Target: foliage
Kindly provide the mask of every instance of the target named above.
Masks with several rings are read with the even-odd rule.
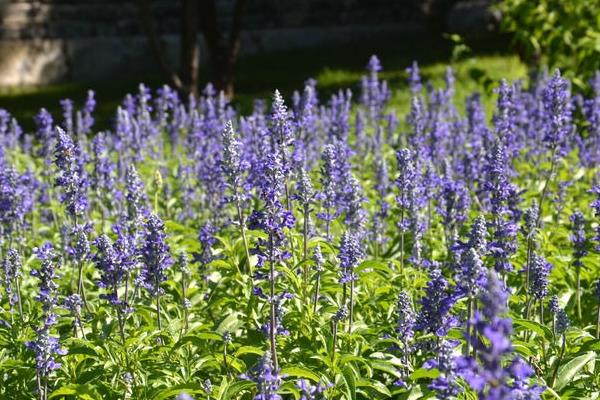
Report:
[[[544,0],[540,1],[518,0],[503,0],[498,5],[502,13],[502,29],[514,35],[514,39],[523,55],[531,62],[536,65],[547,65],[564,69],[576,85],[582,88],[600,66],[600,19],[597,14],[600,4],[597,0],[584,1],[574,0]]]

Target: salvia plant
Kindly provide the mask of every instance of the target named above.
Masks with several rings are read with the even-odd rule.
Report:
[[[474,92],[460,99],[457,78],[449,67],[440,86],[424,80],[416,61],[406,70],[407,86],[389,86],[382,61],[372,56],[358,85],[325,96],[312,78],[294,93],[275,92],[270,100],[256,99],[250,113],[242,114],[209,84],[200,95],[183,98],[166,85],[155,91],[144,85],[121,101],[110,128],[99,133],[94,118],[96,103],[93,91],[80,103],[65,98],[59,115],[40,109],[29,132],[7,110],[0,110],[0,399],[215,399],[303,400],[412,399],[597,399],[600,395],[600,174],[600,73],[581,94],[558,70],[520,82],[500,81],[492,97]],[[400,90],[411,98],[405,110],[395,108]]]

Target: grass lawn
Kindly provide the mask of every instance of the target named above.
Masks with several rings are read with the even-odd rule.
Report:
[[[446,66],[450,65],[455,69],[457,94],[459,99],[474,90],[484,88],[484,102],[493,102],[493,90],[500,78],[517,79],[526,77],[526,69],[516,56],[512,55],[503,41],[485,39],[470,44],[473,51],[458,59],[452,55],[455,48],[450,40],[440,37],[420,35],[416,37],[407,36],[393,41],[381,42],[367,41],[350,45],[294,50],[243,57],[239,60],[234,103],[243,112],[250,111],[253,98],[268,98],[276,87],[288,98],[294,89],[301,89],[305,80],[311,77],[318,81],[318,89],[321,96],[327,96],[342,87],[358,88],[358,83],[371,54],[377,54],[381,60],[384,70],[381,77],[388,80],[394,91],[394,104],[405,110],[409,95],[405,81],[406,77],[405,68],[415,60],[419,62],[424,80],[442,81]],[[84,100],[86,91],[90,88],[95,90],[98,103],[96,117],[97,123],[101,129],[108,128],[117,106],[125,94],[136,90],[138,83],[143,82],[154,88],[161,85],[160,76],[150,75],[131,79],[116,78],[109,81],[54,85],[40,87],[9,89],[0,89],[0,107],[5,108],[16,117],[27,130],[33,127],[32,117],[44,106],[56,116],[60,115],[59,99],[68,97],[80,103]],[[211,77],[205,68],[200,71],[204,85]]]

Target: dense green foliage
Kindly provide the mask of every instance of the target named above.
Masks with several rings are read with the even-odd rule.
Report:
[[[538,68],[543,65],[564,69],[566,74],[573,78],[574,83],[582,89],[592,76],[600,67],[600,2],[596,0],[502,0],[498,5],[502,13],[502,26],[505,31],[513,34],[518,50],[530,63]]]

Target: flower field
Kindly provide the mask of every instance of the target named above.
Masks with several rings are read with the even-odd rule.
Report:
[[[451,68],[440,88],[422,81],[416,62],[407,69],[411,107],[397,110],[390,102],[394,89],[380,78],[381,64],[373,55],[359,86],[322,99],[313,79],[287,99],[276,90],[271,101],[255,100],[253,113],[243,116],[209,85],[199,97],[182,98],[167,86],[153,91],[144,86],[122,100],[109,131],[96,131],[92,91],[80,107],[70,100],[61,101],[62,116],[40,109],[32,132],[24,131],[8,112],[0,109],[0,399],[260,399],[596,399],[600,394],[600,152],[600,73],[581,94],[557,71],[526,82],[497,82],[495,109],[487,110],[479,93],[458,99]]]

